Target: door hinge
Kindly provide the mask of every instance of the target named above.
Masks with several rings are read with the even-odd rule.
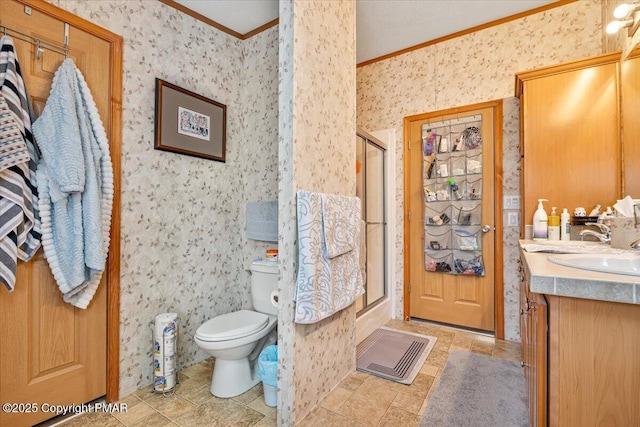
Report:
[[[409,211],[408,214],[408,220],[410,223],[411,219],[411,211]]]

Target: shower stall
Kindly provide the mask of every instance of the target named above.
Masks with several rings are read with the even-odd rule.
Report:
[[[387,237],[386,180],[387,167],[386,144],[364,131],[358,130],[356,137],[356,193],[362,203],[362,219],[365,223],[366,237],[366,266],[364,274],[365,293],[356,300],[356,306],[357,316],[361,315],[383,300],[387,294]]]

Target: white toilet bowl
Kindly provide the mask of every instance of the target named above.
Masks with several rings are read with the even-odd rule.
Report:
[[[195,343],[214,357],[215,361],[210,390],[213,395],[224,398],[233,397],[243,393],[253,387],[260,381],[257,375],[258,356],[264,347],[276,343],[276,331],[278,310],[274,298],[277,288],[277,262],[254,261],[251,266],[251,296],[255,311],[249,310],[241,310],[221,315],[207,321],[198,328],[195,335]]]
[[[276,342],[276,334],[277,316],[271,316],[253,311],[241,310],[216,317],[206,322],[198,328],[195,337],[196,343],[215,358],[215,363],[210,390],[213,395],[224,398],[233,397],[243,393],[260,382],[256,374],[257,370],[257,359],[260,352],[265,346]]]

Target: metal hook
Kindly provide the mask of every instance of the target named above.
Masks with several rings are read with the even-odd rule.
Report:
[[[40,46],[40,40],[36,40],[35,44],[36,48],[35,55],[36,59],[40,59],[42,56],[44,52],[44,51]]]

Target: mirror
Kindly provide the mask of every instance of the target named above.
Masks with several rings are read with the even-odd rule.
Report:
[[[623,176],[622,189],[622,196],[630,195],[635,198],[640,198],[640,48],[636,48],[627,59],[621,62],[621,107]]]

